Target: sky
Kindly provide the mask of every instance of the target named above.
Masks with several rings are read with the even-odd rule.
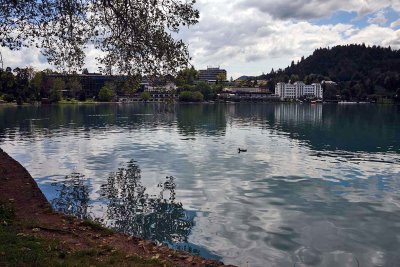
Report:
[[[257,75],[270,72],[272,68],[276,69],[288,66],[292,60],[298,61],[302,56],[308,57],[316,48],[355,43],[370,45],[390,46],[396,49],[400,49],[400,0],[242,0],[197,0],[195,6],[200,12],[200,20],[198,24],[189,28],[182,28],[180,32],[176,37],[182,39],[188,44],[191,57],[191,63],[198,69],[203,69],[208,66],[219,67],[226,69],[229,77],[236,78],[243,75]],[[31,48],[16,52],[12,52],[4,48],[0,48],[3,54],[5,66],[31,66],[38,69],[49,68],[45,57],[41,55],[39,50]],[[95,57],[98,52],[93,49],[87,49],[86,67],[92,72],[97,71],[97,67]]]

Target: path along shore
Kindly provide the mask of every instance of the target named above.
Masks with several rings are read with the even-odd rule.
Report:
[[[117,233],[93,223],[55,212],[31,176],[25,168],[6,153],[0,149],[0,219],[0,234],[16,233],[15,239],[22,239],[22,248],[13,245],[17,249],[26,249],[26,254],[35,253],[35,249],[23,245],[23,240],[41,240],[35,245],[43,243],[53,245],[46,245],[46,256],[41,255],[40,249],[37,250],[40,255],[33,255],[33,260],[45,257],[41,262],[35,262],[34,266],[43,264],[60,265],[74,266],[75,261],[78,266],[211,266],[225,266],[221,262],[209,260],[183,252],[172,250],[165,246],[158,246],[151,242],[139,238]],[[0,266],[19,265],[26,266],[24,262],[18,264],[18,259],[14,259],[11,254],[16,251],[10,251],[10,245],[1,243],[6,242],[4,238],[0,242]],[[6,219],[1,217],[5,214],[4,207],[11,207],[13,214],[13,219]]]

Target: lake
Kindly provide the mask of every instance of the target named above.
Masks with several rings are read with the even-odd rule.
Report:
[[[0,107],[0,146],[30,171],[54,209],[83,218],[95,219],[119,231],[138,236],[207,257],[242,266],[398,266],[400,259],[400,106],[384,106],[365,104],[325,105],[257,103],[182,105],[137,104],[118,104]],[[247,149],[246,153],[238,153],[238,148]]]

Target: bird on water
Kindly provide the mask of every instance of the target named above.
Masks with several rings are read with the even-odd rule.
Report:
[[[247,152],[247,149],[238,148],[238,153]]]

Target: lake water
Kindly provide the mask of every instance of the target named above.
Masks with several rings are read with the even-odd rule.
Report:
[[[28,107],[0,107],[0,146],[28,169],[55,208],[66,213],[98,220],[120,231],[140,236],[203,256],[243,266],[400,266],[400,106],[356,105],[314,105],[241,103],[166,106],[161,104],[119,104]],[[248,149],[246,153],[238,153],[238,148]]]

